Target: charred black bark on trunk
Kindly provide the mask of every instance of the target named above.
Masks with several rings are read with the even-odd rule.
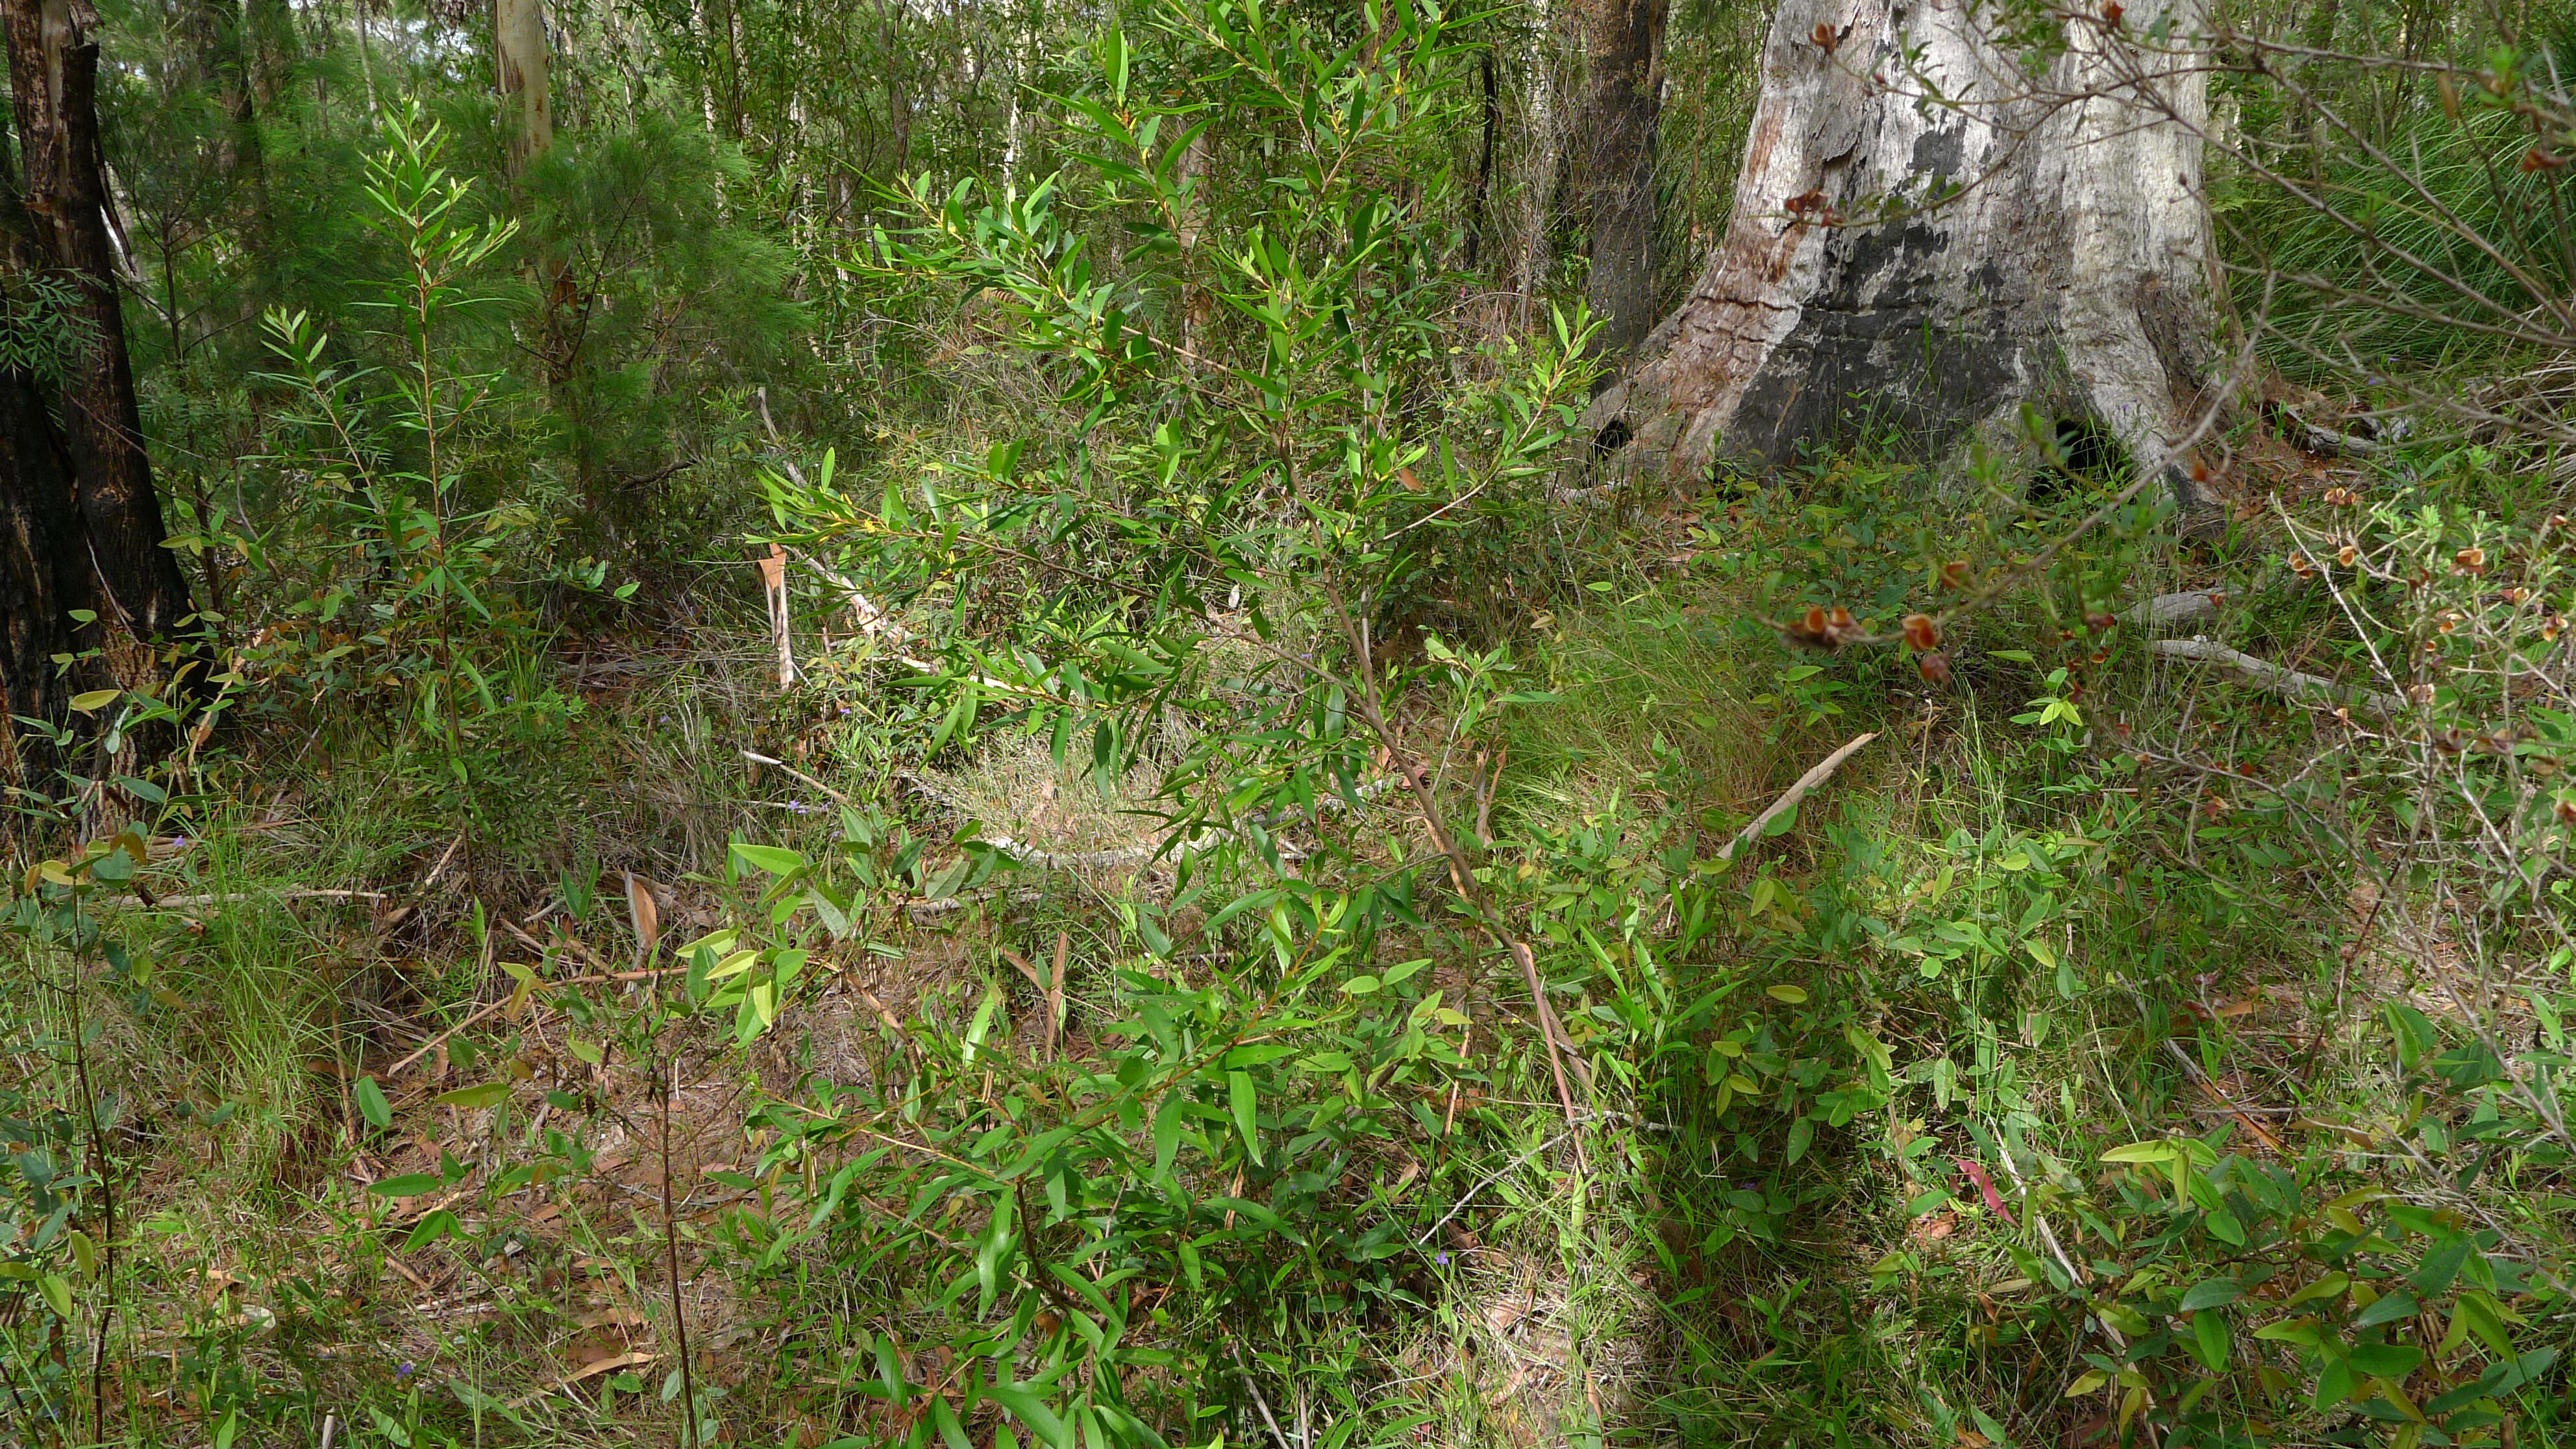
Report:
[[[99,627],[75,622],[73,611],[100,612],[87,535],[76,506],[72,464],[48,402],[58,385],[40,372],[41,359],[71,351],[76,325],[59,315],[60,286],[49,286],[17,188],[16,171],[4,138],[0,138],[0,320],[12,334],[9,354],[17,365],[0,366],[0,710],[0,785],[40,788],[62,763],[44,736],[16,723],[21,718],[59,725],[72,719],[72,695],[100,684],[102,671],[82,656],[101,643]]]
[[[1480,56],[1481,99],[1481,145],[1478,169],[1469,202],[1464,255],[1466,269],[1472,273],[1480,264],[1487,221],[1501,112],[1494,53],[1490,46]]]
[[[89,536],[95,567],[126,629],[142,641],[174,640],[193,606],[175,559],[168,548],[143,436],[116,281],[95,101],[99,53],[94,12],[69,0],[6,0],[0,5],[9,47],[26,216],[35,242],[56,276],[76,290],[81,332],[60,391],[60,420],[75,475],[75,500]]]

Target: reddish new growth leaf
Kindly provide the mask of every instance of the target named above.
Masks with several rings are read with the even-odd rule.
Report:
[[[2115,0],[2111,0],[2102,6],[2101,15],[2106,24],[2116,28],[2122,24],[2125,9]]]
[[[1916,613],[1906,616],[1902,623],[1903,634],[1908,645],[1919,651],[1929,652],[1939,649],[1943,641],[1942,632],[1937,622],[1927,614]]]
[[[1815,44],[1829,56],[1834,53],[1838,45],[1839,38],[1831,25],[1820,22],[1815,28],[1812,37]]]
[[[1978,1188],[1990,1210],[1999,1215],[2010,1215],[2007,1205],[1991,1181],[1982,1164],[1972,1158],[1958,1157],[1953,1160],[1961,1170]]]
[[[2527,173],[2558,169],[2566,165],[2566,159],[2536,146],[2528,151],[2522,160],[2520,169]]]

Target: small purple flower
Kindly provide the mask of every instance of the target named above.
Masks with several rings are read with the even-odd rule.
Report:
[[[416,1366],[410,1362],[404,1362],[397,1367],[397,1378],[405,1378],[412,1374]]]
[[[1450,1262],[1450,1256],[1448,1252],[1443,1251],[1436,1255],[1436,1263],[1441,1266],[1447,1266]]]

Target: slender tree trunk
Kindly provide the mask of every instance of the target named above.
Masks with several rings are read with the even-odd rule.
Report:
[[[184,82],[209,92],[219,112],[232,123],[232,134],[221,138],[218,164],[229,174],[254,163],[256,151],[250,76],[243,49],[244,18],[240,0],[187,0],[180,14],[181,41],[185,51]]]
[[[1480,125],[1481,137],[1478,167],[1468,207],[1464,255],[1465,268],[1472,273],[1478,268],[1483,254],[1501,114],[1495,50],[1489,45],[1480,55],[1479,66],[1481,89]]]
[[[23,172],[23,205],[31,241],[49,271],[76,290],[75,338],[59,392],[61,428],[74,474],[75,499],[95,569],[125,634],[150,645],[173,640],[192,610],[189,594],[166,538],[142,430],[115,275],[95,99],[99,55],[96,13],[82,0],[0,0],[0,23],[5,23]],[[119,675],[147,665],[135,659]]]
[[[509,166],[514,176],[550,149],[554,134],[550,91],[550,59],[542,0],[493,0],[492,11],[496,81],[503,105]]]
[[[1727,233],[1684,305],[1655,329],[1629,378],[1597,399],[1589,421],[1612,472],[1690,486],[1720,457],[1758,466],[1790,460],[1801,448],[1891,435],[1925,456],[1960,458],[1971,441],[2014,454],[2023,407],[2112,434],[2140,467],[2158,467],[2193,523],[2206,523],[2213,503],[2179,448],[2201,404],[2211,255],[2198,134],[2207,119],[2205,82],[2189,47],[2204,0],[2172,0],[2166,47],[2145,45],[2156,0],[2068,20],[2069,50],[2038,77],[1978,30],[1967,8],[1886,0],[1783,0],[1763,54],[1761,91]],[[1925,80],[1938,84],[1944,101],[1921,105]]]
[[[1666,0],[1592,0],[1587,39],[1588,76],[1577,137],[1585,161],[1590,252],[1587,298],[1601,325],[1594,346],[1605,357],[1624,358],[1648,334],[1654,323],[1655,238],[1657,225],[1655,159],[1663,73],[1662,49],[1668,9]]]
[[[290,0],[245,0],[244,19],[251,108],[255,117],[275,117],[283,101],[299,47]]]
[[[1532,323],[1536,294],[1547,266],[1549,239],[1555,220],[1556,186],[1561,140],[1556,90],[1558,55],[1556,0],[1535,0],[1528,63],[1526,175],[1523,187],[1524,235],[1516,285],[1520,328],[1526,332]]]

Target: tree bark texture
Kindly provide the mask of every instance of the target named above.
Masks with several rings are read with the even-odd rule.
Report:
[[[1629,377],[1597,398],[1589,422],[1612,477],[1691,485],[1721,459],[1758,467],[1789,461],[1803,446],[1842,446],[1891,433],[1916,456],[1957,458],[1971,442],[2013,453],[2023,406],[2107,430],[2141,467],[2161,467],[2188,517],[2204,521],[2211,504],[2187,460],[2173,456],[2202,388],[2211,251],[2198,136],[2208,105],[2190,56],[2131,43],[2156,19],[2147,0],[2108,22],[2082,15],[2068,24],[2068,49],[2035,77],[1988,37],[1964,0],[1782,0],[1763,52],[1761,90],[1727,232],[1683,306],[1654,329]],[[2171,0],[2170,33],[2189,36],[2200,23],[2202,0]]]
[[[20,784],[45,777],[56,763],[33,736],[23,735],[18,717],[58,722],[70,719],[69,700],[87,681],[55,664],[57,655],[78,655],[84,642],[69,615],[74,608],[97,610],[89,571],[82,566],[87,541],[73,506],[70,466],[38,380],[21,368],[0,369],[0,650],[0,704],[10,718],[0,719],[0,784]]]
[[[553,125],[550,92],[550,59],[542,0],[492,0],[496,84],[503,103],[508,162],[514,175],[551,148]]]
[[[169,551],[142,431],[117,286],[95,100],[99,52],[96,13],[82,0],[0,0],[10,58],[27,233],[45,271],[74,288],[78,301],[69,318],[75,329],[58,394],[60,427],[73,473],[73,497],[106,602],[135,641],[174,639],[193,607],[174,555]]]
[[[1662,52],[1668,9],[1666,0],[1592,0],[1587,39],[1587,79],[1578,139],[1585,165],[1586,208],[1591,249],[1586,298],[1601,325],[1593,345],[1604,357],[1624,357],[1646,337],[1655,323],[1656,147],[1663,73]]]
[[[44,780],[59,763],[37,737],[21,733],[17,717],[60,723],[71,719],[70,697],[100,683],[95,669],[77,657],[101,641],[97,625],[75,625],[72,610],[102,611],[86,533],[76,506],[73,467],[48,401],[55,390],[21,354],[22,365],[0,366],[0,712],[0,784],[24,785]],[[53,330],[63,326],[38,284],[46,270],[21,201],[6,141],[0,141],[0,300],[19,327]],[[60,656],[74,656],[71,668],[56,664]]]
[[[245,49],[252,109],[259,119],[274,116],[279,109],[300,50],[291,4],[286,0],[244,0]]]

